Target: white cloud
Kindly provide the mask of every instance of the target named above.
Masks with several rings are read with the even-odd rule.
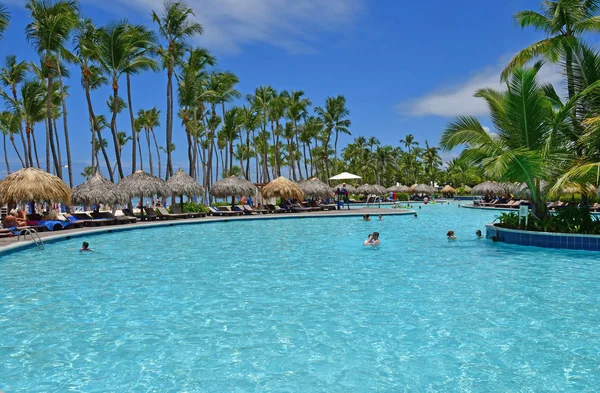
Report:
[[[417,98],[411,99],[398,105],[397,109],[403,114],[413,116],[424,116],[429,115],[445,117],[450,117],[460,115],[471,115],[475,116],[488,114],[488,109],[484,100],[473,96],[476,91],[482,88],[492,88],[498,90],[503,90],[507,87],[500,81],[500,76],[505,64],[504,62],[500,65],[489,67],[475,74],[463,83],[457,83],[437,90]],[[559,84],[563,79],[557,66],[550,64],[545,64],[539,72],[540,80],[545,83],[552,83],[559,91]]]
[[[279,0],[188,0],[187,4],[194,10],[197,20],[204,26],[204,34],[198,38],[200,44],[215,51],[224,52],[238,52],[244,44],[260,42],[283,48],[291,52],[311,52],[317,39],[316,34],[322,32],[338,32],[350,26],[362,9],[364,0],[295,0],[291,1]],[[83,0],[83,2],[121,14],[124,9],[143,11],[149,15],[152,10],[161,11],[163,6],[163,0],[112,0],[102,3],[95,0]]]

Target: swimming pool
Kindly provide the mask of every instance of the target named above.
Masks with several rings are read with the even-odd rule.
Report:
[[[457,209],[455,205],[430,205],[418,210],[419,216],[388,216],[382,221],[364,222],[355,217],[226,222],[121,232],[49,244],[43,252],[31,250],[0,256],[0,359],[0,390],[7,392],[57,391],[88,392],[323,392],[460,391],[488,392],[525,391],[594,391],[600,384],[600,260],[593,252],[528,248],[475,239],[473,232],[492,220],[497,212]],[[362,242],[373,230],[381,233],[381,248],[361,247]],[[83,254],[77,252],[84,239],[96,252]],[[445,232],[454,229],[459,241],[447,242]]]

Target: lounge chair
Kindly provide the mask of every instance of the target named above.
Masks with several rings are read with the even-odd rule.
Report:
[[[268,212],[268,210],[263,208],[254,208],[248,205],[242,205],[241,207],[247,212],[251,214],[267,214]]]
[[[162,215],[157,212],[152,208],[148,207],[145,207],[144,209],[147,215],[150,216],[156,217],[156,219],[163,220],[174,219],[174,217]]]
[[[80,220],[84,222],[84,226],[88,227],[101,226],[107,225],[115,223],[114,219],[110,219],[102,218],[95,219],[87,213],[83,213],[79,212],[80,213],[72,213],[71,216],[72,216],[78,220]]]
[[[160,216],[165,216],[170,217],[173,219],[186,219],[189,217],[187,216],[189,215],[180,213],[181,214],[172,214],[168,212],[166,208],[162,207],[157,207],[156,210]]]
[[[319,206],[313,205],[312,203],[304,202],[303,202],[299,204],[299,205],[304,208],[310,209],[310,211],[319,211],[323,209]]]
[[[183,214],[187,215],[188,218],[192,218],[205,217],[206,215],[206,213],[200,212],[189,212],[185,213],[181,211],[180,207],[175,205],[172,205],[171,208],[174,214]]]
[[[278,206],[267,204],[266,207],[269,213],[284,213],[289,212],[288,210],[281,208]]]
[[[243,211],[239,210],[234,210],[229,206],[220,206],[216,208],[220,211],[231,212],[236,214],[234,215],[243,215],[244,213]]]
[[[208,208],[210,212],[209,214],[213,216],[231,216],[238,215],[238,212],[227,211],[223,211],[211,206]]]
[[[129,217],[125,215],[121,216],[116,216],[111,213],[112,212],[105,211],[103,212],[97,212],[99,213],[92,212],[90,215],[95,219],[101,219],[114,220],[115,225],[116,224],[125,224],[132,223],[137,221],[137,218],[133,217]]]
[[[311,208],[309,207],[304,207],[297,203],[293,203],[289,205],[292,211],[295,212],[307,212],[311,211]]]

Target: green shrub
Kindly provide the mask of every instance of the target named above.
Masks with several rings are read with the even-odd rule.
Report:
[[[209,212],[207,207],[200,203],[195,203],[192,201],[188,201],[183,204],[183,212],[186,213],[205,213]],[[173,213],[170,207],[168,212]]]
[[[535,217],[530,213],[526,229],[522,219],[520,224],[518,214],[514,212],[508,213],[502,213],[498,218],[500,227],[512,229],[524,229],[532,231],[537,231],[563,233],[586,234],[600,234],[600,220],[597,216],[592,216],[587,208],[579,208],[573,205],[557,210],[554,214],[550,214],[547,218],[540,220]]]
[[[409,194],[407,193],[396,193],[396,197],[398,201],[408,201],[410,198]]]
[[[560,196],[559,200],[564,202],[568,202],[579,203],[582,201],[582,195],[578,193],[577,194],[565,195]],[[590,195],[592,196],[588,196],[588,203],[594,203],[599,201],[599,199],[597,195]]]

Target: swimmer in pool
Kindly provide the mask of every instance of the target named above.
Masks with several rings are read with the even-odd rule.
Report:
[[[447,232],[447,236],[448,240],[458,240],[458,237],[456,237],[454,231],[451,230]]]
[[[477,230],[476,233],[475,232],[477,238],[483,238],[483,236],[481,230]]]
[[[82,252],[86,252],[91,251],[93,250],[89,248],[89,243],[87,242],[83,242],[82,247],[79,251]]]
[[[379,233],[377,232],[373,232],[375,233],[369,235],[368,239],[363,243],[363,246],[376,246],[380,244],[379,235]]]

